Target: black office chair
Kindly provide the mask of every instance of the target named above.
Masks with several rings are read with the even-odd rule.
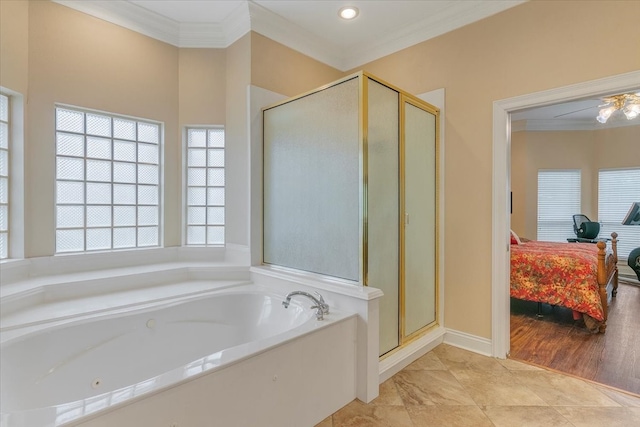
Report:
[[[636,274],[638,278],[639,282],[640,280],[640,247],[633,249],[630,253],[628,257],[628,266],[632,268]]]
[[[595,243],[600,230],[600,224],[597,222],[592,222],[587,216],[582,214],[573,215],[573,228],[576,235],[576,241],[583,242],[590,242]]]

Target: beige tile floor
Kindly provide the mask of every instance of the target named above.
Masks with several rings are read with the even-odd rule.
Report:
[[[481,426],[510,427],[593,427],[640,426],[640,398],[565,375],[511,360],[500,360],[442,344],[413,363],[382,384],[379,397],[368,404],[355,400],[320,423],[315,427],[420,427],[424,426],[453,427]]]

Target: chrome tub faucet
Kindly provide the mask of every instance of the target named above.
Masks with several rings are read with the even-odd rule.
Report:
[[[329,305],[325,302],[323,296],[317,292],[314,292],[315,296],[307,292],[303,291],[293,291],[288,293],[285,299],[281,304],[286,308],[288,308],[292,297],[298,295],[304,296],[312,300],[314,304],[311,308],[316,310],[316,320],[323,320],[324,314],[329,314]]]

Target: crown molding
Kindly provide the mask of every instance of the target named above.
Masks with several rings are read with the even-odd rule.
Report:
[[[527,120],[519,120],[517,121],[511,121],[510,128],[511,133],[519,132],[527,130],[526,126],[527,124]]]
[[[248,7],[245,3],[240,4],[222,23],[180,23],[148,10],[128,1],[116,0],[96,0],[92,1],[70,0],[51,0],[54,2],[73,9],[175,46],[183,48],[226,48],[245,34],[251,30]]]
[[[308,56],[342,71],[347,71],[397,51],[411,46],[520,4],[528,0],[475,1],[472,8],[468,7],[469,2],[453,2],[444,10],[374,42],[354,45],[344,49],[283,18],[250,0],[239,3],[238,7],[221,23],[179,23],[128,1],[118,0],[51,0],[54,2],[140,33],[178,47],[191,48],[226,48],[252,30]]]
[[[512,132],[525,131],[592,131],[633,126],[640,126],[640,120],[627,120],[623,118],[618,120],[610,120],[605,124],[598,123],[595,119],[554,120],[553,119],[545,120],[532,119],[526,120],[520,120],[512,122],[511,127]]]
[[[202,48],[225,47],[227,46],[225,33],[221,26],[222,25],[207,23],[181,23],[179,27],[179,38],[176,47],[191,48]]]
[[[225,38],[225,47],[228,47],[247,33],[252,29],[249,5],[246,1],[239,4],[239,5],[222,23],[222,28]]]
[[[229,46],[239,39],[251,30],[251,22],[247,3],[240,3],[229,16],[224,19],[221,23],[181,23],[179,30],[179,40],[176,46],[182,48],[225,48]]]

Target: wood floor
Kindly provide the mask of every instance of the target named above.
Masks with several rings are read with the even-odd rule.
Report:
[[[542,304],[543,319],[536,318],[537,303],[511,299],[511,358],[543,366],[640,395],[640,287],[625,283],[621,281],[617,297],[610,303],[606,334],[591,334],[586,328],[582,320],[574,321],[571,310]]]

